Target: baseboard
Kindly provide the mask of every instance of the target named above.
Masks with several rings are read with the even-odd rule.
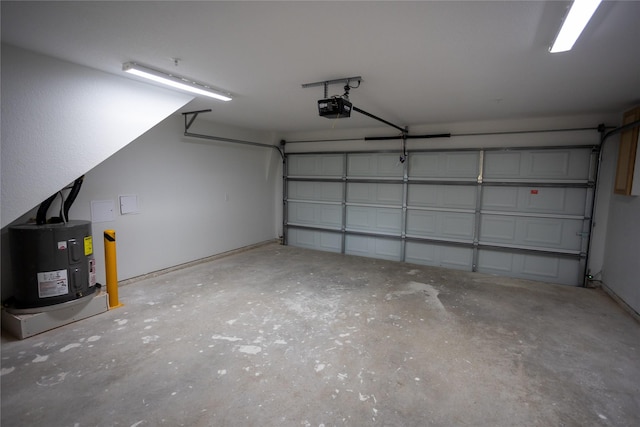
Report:
[[[601,286],[604,291],[617,303],[626,311],[637,321],[640,322],[640,314],[632,307],[628,304],[621,298],[603,282],[601,282]]]
[[[118,286],[124,286],[142,280],[149,278],[153,278],[164,274],[197,265],[215,260],[250,250],[263,246],[276,243],[280,244],[282,239],[272,239],[269,240],[246,246],[214,255],[196,260],[170,267],[120,281],[118,281]]]

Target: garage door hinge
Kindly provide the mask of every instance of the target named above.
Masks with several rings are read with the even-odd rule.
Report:
[[[581,237],[584,238],[588,237],[589,236],[589,232],[585,232],[587,231],[583,232],[576,232],[576,235]]]

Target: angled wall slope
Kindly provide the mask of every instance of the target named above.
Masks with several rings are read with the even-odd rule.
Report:
[[[191,100],[191,96],[163,89],[75,64],[2,44],[1,91],[1,226],[6,226],[140,136]]]

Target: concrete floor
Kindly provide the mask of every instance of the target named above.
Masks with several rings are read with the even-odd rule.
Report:
[[[119,287],[123,307],[21,341],[2,335],[1,420],[3,426],[361,426],[365,425],[396,426],[640,426],[640,324],[600,290],[576,288],[312,251],[272,244]]]

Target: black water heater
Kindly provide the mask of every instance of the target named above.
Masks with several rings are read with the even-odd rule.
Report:
[[[24,224],[10,227],[9,231],[15,308],[30,308],[48,306],[74,300],[93,293],[96,285],[95,261],[93,255],[93,241],[91,231],[91,222],[74,220],[65,223],[51,224]]]

